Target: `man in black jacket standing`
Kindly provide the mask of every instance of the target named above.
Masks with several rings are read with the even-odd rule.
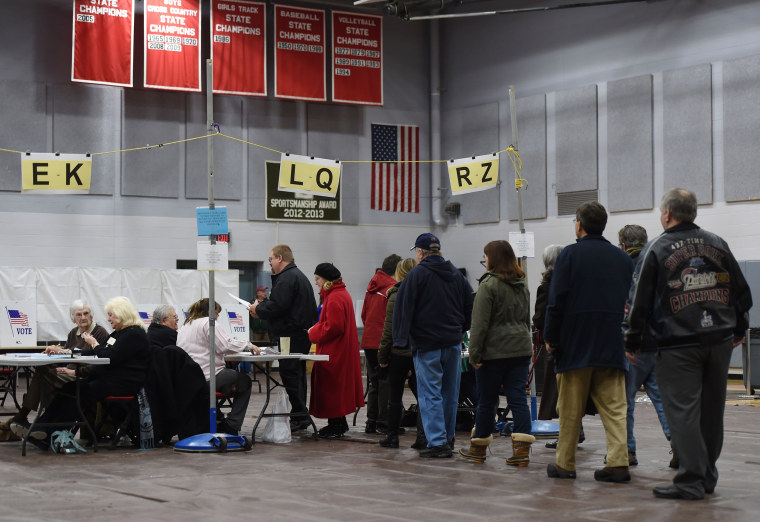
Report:
[[[733,346],[742,343],[748,323],[746,314],[752,305],[750,290],[726,241],[694,224],[697,209],[695,193],[675,187],[664,194],[660,206],[660,220],[665,232],[648,243],[640,255],[632,283],[624,326],[626,351],[637,352],[646,348],[643,341],[645,334],[653,336],[658,351],[655,366],[664,409],[671,432],[673,448],[679,459],[680,466],[671,486],[653,488],[654,496],[660,498],[699,500],[714,490],[718,477],[716,465],[723,444],[723,425],[728,369]]]
[[[290,353],[309,353],[311,344],[308,337],[308,329],[317,322],[317,310],[314,295],[310,281],[296,266],[291,248],[286,245],[278,245],[272,248],[268,259],[273,273],[271,293],[267,300],[252,303],[249,310],[252,317],[268,320],[270,338],[274,343],[285,337],[290,337]],[[293,360],[279,360],[280,374],[291,404],[291,414],[307,412],[306,400],[307,390],[305,361]],[[310,426],[310,421],[302,416],[297,419],[291,419],[291,430],[296,431]]]

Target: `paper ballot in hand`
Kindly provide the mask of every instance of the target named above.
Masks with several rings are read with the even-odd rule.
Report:
[[[244,300],[239,297],[234,295],[229,292],[228,291],[228,295],[247,308],[251,307],[251,303],[248,302]]]

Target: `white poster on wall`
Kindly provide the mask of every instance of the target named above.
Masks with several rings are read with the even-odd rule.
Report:
[[[0,301],[0,306],[2,309],[2,315],[0,329],[0,345],[3,347],[24,346],[23,347],[37,346],[36,301],[32,300],[25,301]]]

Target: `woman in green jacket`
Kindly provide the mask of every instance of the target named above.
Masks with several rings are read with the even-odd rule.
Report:
[[[469,362],[476,370],[479,399],[470,447],[459,451],[462,457],[479,462],[485,461],[487,447],[493,441],[494,416],[499,399],[499,390],[503,386],[507,399],[507,403],[513,415],[513,456],[507,459],[507,465],[528,466],[530,446],[535,439],[531,434],[531,421],[526,394],[526,383],[532,352],[530,321],[530,297],[524,272],[518,265],[513,249],[506,240],[490,241],[484,248],[486,273],[480,279],[474,302],[470,335]]]

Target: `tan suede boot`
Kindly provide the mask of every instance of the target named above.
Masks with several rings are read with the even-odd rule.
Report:
[[[486,460],[486,450],[493,440],[493,435],[491,435],[487,438],[474,438],[475,430],[473,427],[469,449],[460,449],[459,454],[461,457],[481,463]]]
[[[529,434],[519,433],[512,433],[513,456],[506,459],[506,463],[509,465],[523,467],[528,466],[530,450],[532,443],[536,441],[535,437]]]

